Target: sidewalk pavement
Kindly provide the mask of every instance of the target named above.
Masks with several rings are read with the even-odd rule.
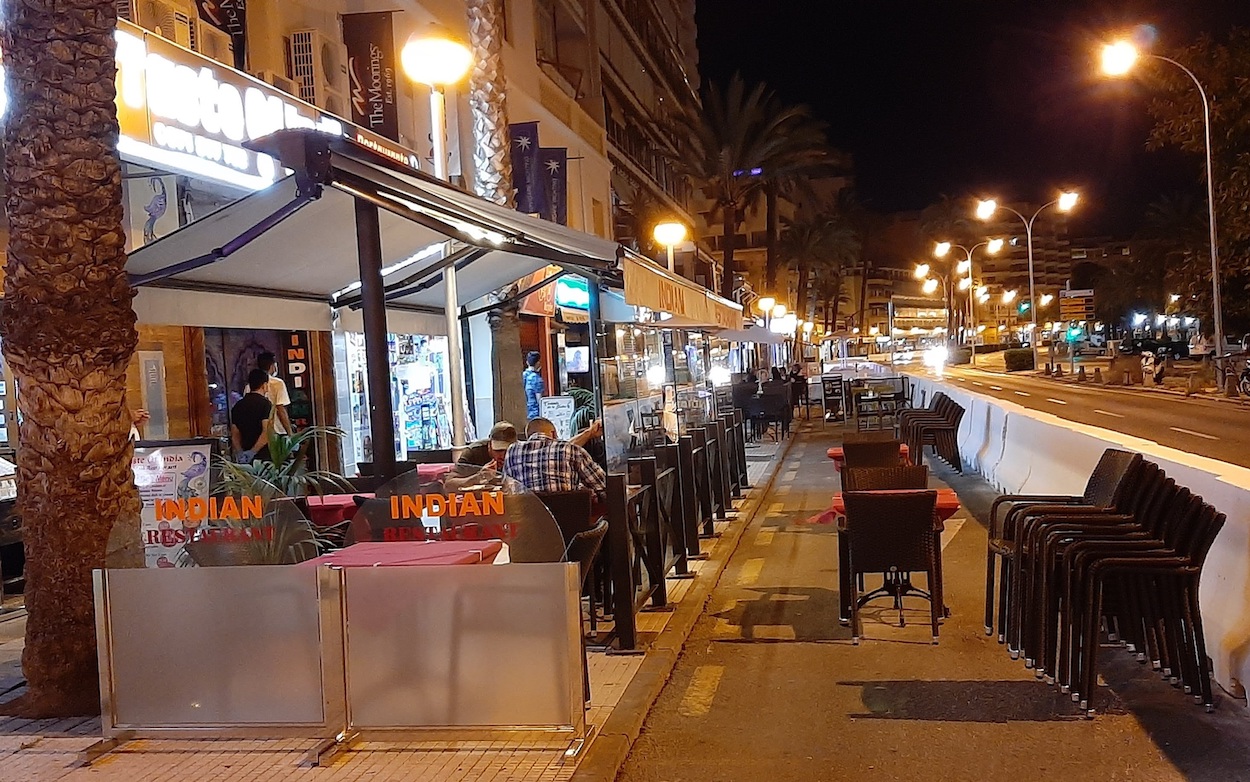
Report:
[[[704,608],[705,601],[738,542],[743,527],[758,507],[792,438],[777,443],[762,442],[747,449],[750,491],[726,521],[716,522],[714,539],[703,543],[710,556],[689,563],[696,578],[668,579],[668,594],[674,609],[641,613],[637,624],[646,655],[623,655],[589,652],[592,701],[586,720],[596,732],[575,761],[564,760],[568,741],[469,741],[369,742],[356,745],[321,769],[303,765],[306,753],[317,743],[312,740],[261,741],[255,740],[134,740],[85,767],[80,764],[79,755],[102,737],[99,718],[39,721],[0,717],[0,782],[84,782],[88,780],[138,782],[251,782],[310,779],[325,782],[448,780],[507,780],[511,782],[563,782],[567,780],[612,780],[639,731],[643,719],[668,678],[684,642]],[[25,621],[22,611],[0,616],[0,702],[14,696],[21,681],[20,658]]]
[[[1222,696],[1211,715],[1119,649],[1105,648],[1101,668],[1106,683],[1095,702],[1099,712],[1095,720],[1081,719],[1069,698],[1037,678],[983,630],[986,514],[995,495],[979,477],[938,469],[931,485],[955,487],[965,507],[947,523],[943,541],[946,601],[952,613],[942,626],[938,646],[930,645],[927,602],[908,598],[905,628],[887,599],[865,606],[865,640],[852,646],[849,630],[838,623],[837,533],[833,526],[807,523],[840,487],[824,450],[835,442],[833,431],[802,434],[788,456],[762,512],[747,527],[742,542],[710,599],[708,612],[694,630],[619,779],[623,782],[690,780],[797,782],[836,780],[1003,780],[1013,782],[1088,780],[1231,782],[1250,779],[1250,719],[1243,703]]]

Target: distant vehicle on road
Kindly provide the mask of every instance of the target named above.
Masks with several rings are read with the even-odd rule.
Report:
[[[1149,353],[1156,356],[1170,356],[1174,358],[1188,358],[1190,354],[1190,347],[1186,342],[1175,340],[1160,340],[1152,338],[1128,338],[1121,341],[1119,351],[1123,354],[1139,355],[1145,353]]]
[[[1189,357],[1196,359],[1202,359],[1211,354],[1214,346],[1214,338],[1210,336],[1205,336],[1194,334],[1189,343]],[[1223,355],[1246,352],[1250,335],[1246,335],[1240,343],[1227,336],[1225,338],[1225,348]]]

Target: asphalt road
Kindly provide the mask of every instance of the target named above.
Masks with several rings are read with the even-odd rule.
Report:
[[[1097,426],[1151,440],[1166,446],[1250,468],[1250,407],[1224,402],[1187,398],[1178,395],[1102,387],[1091,384],[1076,385],[1031,375],[1009,375],[953,366],[945,371],[950,381],[971,391],[1006,400],[1076,422]]]
[[[986,534],[982,524],[962,513],[947,523],[944,545],[945,592],[952,614],[942,626],[939,645],[931,645],[926,602],[909,597],[904,629],[886,600],[865,607],[864,640],[856,647],[837,620],[837,538],[833,526],[803,523],[827,505],[838,484],[824,449],[834,443],[835,426],[823,432],[817,424],[813,433],[800,435],[760,512],[745,533],[618,778],[619,782],[825,782],[832,780],[979,782],[986,779],[1016,782],[1090,780],[1225,782],[1250,779],[1250,719],[1240,704],[1224,698],[1210,715],[1120,651],[1106,650],[1102,672],[1109,685],[1094,702],[1100,713],[1093,722],[1078,718],[1070,699],[1038,680],[982,630]],[[982,517],[993,496],[979,479],[967,475],[955,484],[966,506]]]

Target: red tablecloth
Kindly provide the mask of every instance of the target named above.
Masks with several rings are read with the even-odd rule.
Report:
[[[843,446],[829,448],[826,455],[835,462],[835,467],[838,472],[841,472],[845,459]],[[900,443],[900,456],[903,463],[909,463],[909,446],[905,443]]]
[[[357,506],[354,498],[358,496],[368,498],[374,497],[373,493],[360,492],[352,494],[333,494],[318,496],[310,496],[306,498],[309,512],[309,520],[316,526],[330,526],[353,518],[356,512]]]
[[[936,508],[939,520],[943,522],[955,514],[960,509],[960,503],[956,492],[952,489],[937,489],[937,495]],[[809,519],[809,523],[818,523],[827,524],[834,523],[845,514],[845,504],[843,498],[843,494],[839,492],[833,496],[831,507],[822,513]]]
[[[379,542],[362,542],[337,551],[300,563],[309,566],[332,565],[343,567],[462,565],[491,564],[502,549],[503,543],[498,540],[476,541]]]
[[[416,465],[416,471],[421,481],[428,482],[441,479],[455,467],[455,463],[435,463],[433,464],[420,464]]]

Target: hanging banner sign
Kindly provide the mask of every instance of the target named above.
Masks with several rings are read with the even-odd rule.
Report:
[[[201,20],[230,35],[232,40],[232,50],[235,68],[246,71],[246,11],[245,0],[196,0],[197,11]]]
[[[516,194],[516,210],[528,214],[544,214],[546,205],[545,188],[541,171],[541,152],[539,144],[538,122],[527,122],[509,125],[509,135],[512,147],[513,175],[513,183]]]
[[[131,470],[143,504],[141,515],[141,531],[145,553],[145,565],[150,568],[170,568],[178,566],[185,544],[202,520],[194,513],[179,515],[166,512],[169,507],[205,507],[211,492],[210,466],[215,440],[193,440],[167,443],[155,442],[140,443],[135,447]]]
[[[522,299],[518,309],[522,313],[542,317],[554,317],[556,310],[556,283],[552,282],[529,294]],[[561,268],[554,265],[549,265],[530,274],[519,283],[519,288],[523,290],[559,273]]]
[[[281,359],[282,366],[281,371],[287,382],[291,402],[288,408],[288,414],[296,433],[312,426],[314,422],[314,410],[312,394],[312,386],[311,353],[309,332],[293,331],[285,333]]]
[[[391,140],[399,141],[399,122],[396,89],[397,60],[394,39],[392,11],[383,12],[346,14],[342,18],[343,39],[348,53],[348,72],[350,84],[351,121]]]
[[[568,178],[567,165],[568,159],[567,148],[541,148],[540,158],[542,177],[545,189],[545,209],[541,216],[545,219],[563,225],[568,225],[568,207],[567,190]]]

